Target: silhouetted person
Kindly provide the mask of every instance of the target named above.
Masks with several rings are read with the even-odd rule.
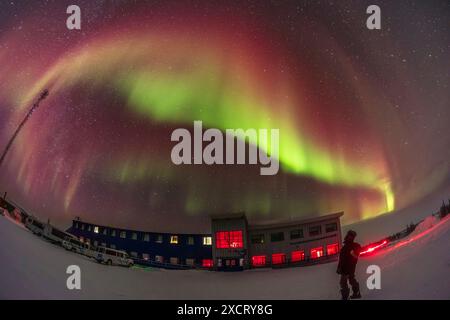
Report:
[[[344,239],[344,244],[340,252],[339,260],[338,264],[337,273],[340,274],[340,284],[342,299],[347,300],[349,296],[350,290],[348,285],[348,281],[352,288],[353,295],[349,298],[356,299],[361,298],[359,287],[359,284],[355,278],[355,272],[356,266],[358,259],[359,254],[361,250],[361,246],[357,243],[353,241],[357,235],[355,231],[349,230],[347,234]]]

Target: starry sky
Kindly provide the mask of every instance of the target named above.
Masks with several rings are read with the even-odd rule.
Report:
[[[35,215],[66,226],[74,216],[101,224],[170,232],[208,232],[209,215],[245,211],[250,221],[277,221],[344,211],[343,223],[347,224],[409,207],[433,193],[450,189],[450,31],[450,3],[446,1],[232,1],[166,1],[75,1],[81,9],[81,30],[68,30],[66,8],[74,1],[1,1],[0,9],[0,149],[4,147],[41,91],[47,88],[50,93],[23,127],[0,168],[0,190]],[[202,120],[204,128],[280,129],[280,171],[275,176],[260,176],[259,165],[174,165],[170,160],[172,131],[177,128],[192,129],[194,120]],[[366,9],[371,3],[381,7],[381,30],[368,30]]]

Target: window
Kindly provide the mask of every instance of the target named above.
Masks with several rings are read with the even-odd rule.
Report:
[[[147,253],[143,253],[142,256],[143,260],[150,260],[150,255]]]
[[[310,253],[311,255],[311,259],[315,259],[319,258],[323,256],[323,247],[317,247],[312,249],[311,249]]]
[[[116,230],[111,230],[111,236],[114,237],[116,236]]]
[[[110,247],[112,249],[116,249],[116,246],[113,244],[111,244]]]
[[[243,238],[242,231],[218,231],[220,232],[216,232],[216,247],[219,248],[242,248],[243,246]]]
[[[276,254],[272,254],[272,264],[282,264],[286,262],[286,255],[283,253],[274,253]]]
[[[156,240],[155,242],[158,243],[163,243],[163,236],[161,235],[157,235]]]
[[[187,239],[187,244],[190,245],[194,245],[194,237],[193,236],[189,236]]]
[[[85,229],[85,225],[83,224],[81,224],[81,230],[84,230]]]
[[[176,257],[171,257],[170,260],[170,264],[178,264],[178,258]]]
[[[176,235],[172,235],[170,238],[170,243],[173,244],[178,244],[178,236]]]
[[[291,230],[290,235],[290,239],[293,240],[291,239],[296,239],[303,238],[303,230],[301,229],[294,229],[296,230]]]
[[[252,266],[256,267],[260,266],[264,266],[266,263],[266,256],[262,255],[258,256],[252,256]]]
[[[309,235],[312,236],[316,236],[321,234],[321,226],[313,226],[309,228]]]
[[[337,231],[337,223],[329,223],[331,224],[326,224],[325,228],[327,233]]]
[[[242,231],[230,231],[230,247],[233,248],[242,248],[243,246],[243,238]]]
[[[139,257],[138,256],[138,253],[133,251],[129,253],[131,254],[130,255],[135,258]]]
[[[125,231],[121,231],[120,234],[120,238],[126,238],[126,232]]]
[[[132,234],[132,240],[137,240],[137,234],[138,233],[134,232]]]
[[[96,239],[94,242],[94,246],[98,246],[98,241]]]
[[[212,245],[212,237],[210,236],[207,236],[203,237],[203,245]]]
[[[144,239],[143,240],[147,242],[151,241],[150,240],[150,235],[148,234],[144,234]]]
[[[116,256],[119,254],[115,251],[106,249],[103,251],[101,251],[108,255]]]
[[[193,258],[186,258],[186,265],[193,266],[195,263],[195,259]]]
[[[284,232],[278,232],[276,233],[272,233],[271,236],[271,242],[275,242],[284,241]]]
[[[216,232],[216,248],[229,248],[229,232]]]
[[[106,247],[107,246],[105,242],[103,242],[102,241],[101,246]]]
[[[265,240],[265,235],[263,234],[256,234],[251,236],[251,242],[254,244],[264,244]]]
[[[91,225],[88,225],[87,231],[91,232]]]
[[[213,267],[213,260],[211,259],[203,259],[202,262],[202,267],[206,267],[208,268]]]
[[[164,260],[163,256],[156,255],[155,257],[155,261],[161,263],[165,262],[164,261]]]
[[[103,231],[103,235],[107,235],[107,228],[104,228]]]
[[[297,251],[293,251],[291,254],[291,261],[293,262],[297,262],[305,260],[305,255],[304,251],[299,250]]]
[[[236,260],[234,259],[226,259],[225,261],[225,265],[228,267],[232,267],[236,266]]]
[[[79,227],[78,223],[75,223],[74,225],[77,230]]]
[[[331,244],[327,245],[327,255],[333,255],[338,253],[339,249],[338,245],[336,242],[335,244]]]

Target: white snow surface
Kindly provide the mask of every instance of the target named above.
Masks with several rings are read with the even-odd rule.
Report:
[[[208,299],[339,299],[339,278],[335,271],[337,262],[313,266],[281,269],[255,269],[242,272],[227,273],[195,270],[129,269],[121,267],[101,265],[85,257],[66,251],[35,236],[26,229],[0,215],[0,261],[1,265],[0,282],[0,299]],[[438,224],[432,223],[432,229],[428,229],[429,225],[418,226],[419,230],[428,230],[423,234],[412,236],[411,241],[406,241],[382,251],[375,256],[360,258],[357,268],[357,278],[360,282],[363,299],[450,299],[450,219],[448,217]],[[81,290],[67,290],[66,283],[67,277],[66,268],[70,265],[78,265],[81,269]],[[374,263],[381,268],[381,290],[369,290],[366,285],[367,276],[366,268]]]

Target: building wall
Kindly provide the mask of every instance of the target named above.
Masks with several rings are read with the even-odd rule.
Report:
[[[319,247],[323,247],[324,255],[328,254],[326,251],[327,245],[337,244],[340,251],[341,246],[341,231],[339,218],[333,218],[325,220],[315,221],[308,223],[299,223],[286,226],[265,228],[263,227],[249,229],[249,252],[250,256],[266,255],[266,264],[271,264],[271,258],[272,254],[284,253],[288,264],[291,259],[291,255],[293,251],[303,251],[305,255],[305,260],[308,261],[311,257],[311,249]],[[313,236],[309,234],[310,227],[317,227],[321,226],[321,234]],[[284,240],[280,241],[271,241],[271,235],[282,232],[284,236]],[[302,230],[303,236],[295,239],[291,239],[291,230]],[[331,232],[326,232],[326,224],[336,224],[336,230]],[[252,239],[259,238],[258,235],[264,235],[264,243],[253,243]]]
[[[222,218],[213,218],[212,221],[211,227],[213,242],[212,254],[215,265],[221,267],[218,265],[219,259],[244,259],[243,264],[244,266],[248,265],[248,232],[247,234],[248,227],[246,219],[244,215],[236,217],[234,216]],[[225,231],[242,231],[242,248],[217,248],[217,233]]]
[[[237,260],[239,265],[245,268],[252,266],[252,260],[254,256],[265,256],[264,266],[279,265],[292,265],[292,251],[304,251],[304,259],[294,262],[307,263],[321,261],[332,258],[336,258],[342,244],[340,218],[344,213],[339,213],[323,217],[285,224],[279,224],[267,226],[249,226],[244,215],[233,215],[213,218],[211,224],[212,234],[174,234],[147,232],[99,226],[81,221],[74,220],[72,226],[68,231],[76,236],[89,240],[91,244],[100,245],[126,251],[135,259],[146,259],[160,263],[167,263],[193,266],[205,266],[204,262],[208,262],[207,267],[223,268],[226,260]],[[217,233],[225,231],[242,231],[242,247],[217,248]],[[317,259],[311,259],[311,248],[322,247],[324,255]],[[327,247],[331,244],[337,244],[337,253],[327,257]],[[299,229],[303,231],[302,237],[295,239],[291,239],[291,231]],[[271,241],[271,234],[283,232],[284,238],[280,241]],[[264,243],[257,244],[252,242],[253,236],[264,234]],[[280,262],[272,261],[272,254],[285,254],[285,259]],[[310,227],[321,227],[320,234],[310,235]],[[327,232],[326,225],[336,223],[336,230]],[[209,237],[212,245],[204,245],[204,237]],[[171,237],[177,236],[178,243],[171,243]],[[122,232],[126,233],[124,238],[120,237]],[[111,235],[115,230],[115,236]]]
[[[163,256],[163,263],[170,263],[171,258],[177,258],[177,264],[192,264],[192,258],[194,261],[194,265],[201,266],[203,259],[212,259],[212,254],[211,245],[203,245],[203,237],[210,237],[210,234],[177,234],[157,233],[106,227],[80,221],[74,220],[71,227],[67,231],[78,237],[82,237],[86,242],[87,238],[91,244],[104,245],[128,252],[135,259],[134,252],[139,260],[145,257],[152,261],[160,260]],[[171,236],[178,236],[178,244],[171,243]],[[126,238],[120,238],[121,232],[125,232]],[[193,240],[193,244],[188,243],[190,236]],[[132,239],[135,233],[137,239]],[[115,231],[115,236],[112,236],[113,230]],[[98,233],[95,232],[96,226],[98,229]],[[106,228],[106,234],[103,233]],[[148,242],[146,236],[146,235],[148,235]],[[142,256],[144,254],[149,256]],[[176,260],[172,259],[172,262]]]

